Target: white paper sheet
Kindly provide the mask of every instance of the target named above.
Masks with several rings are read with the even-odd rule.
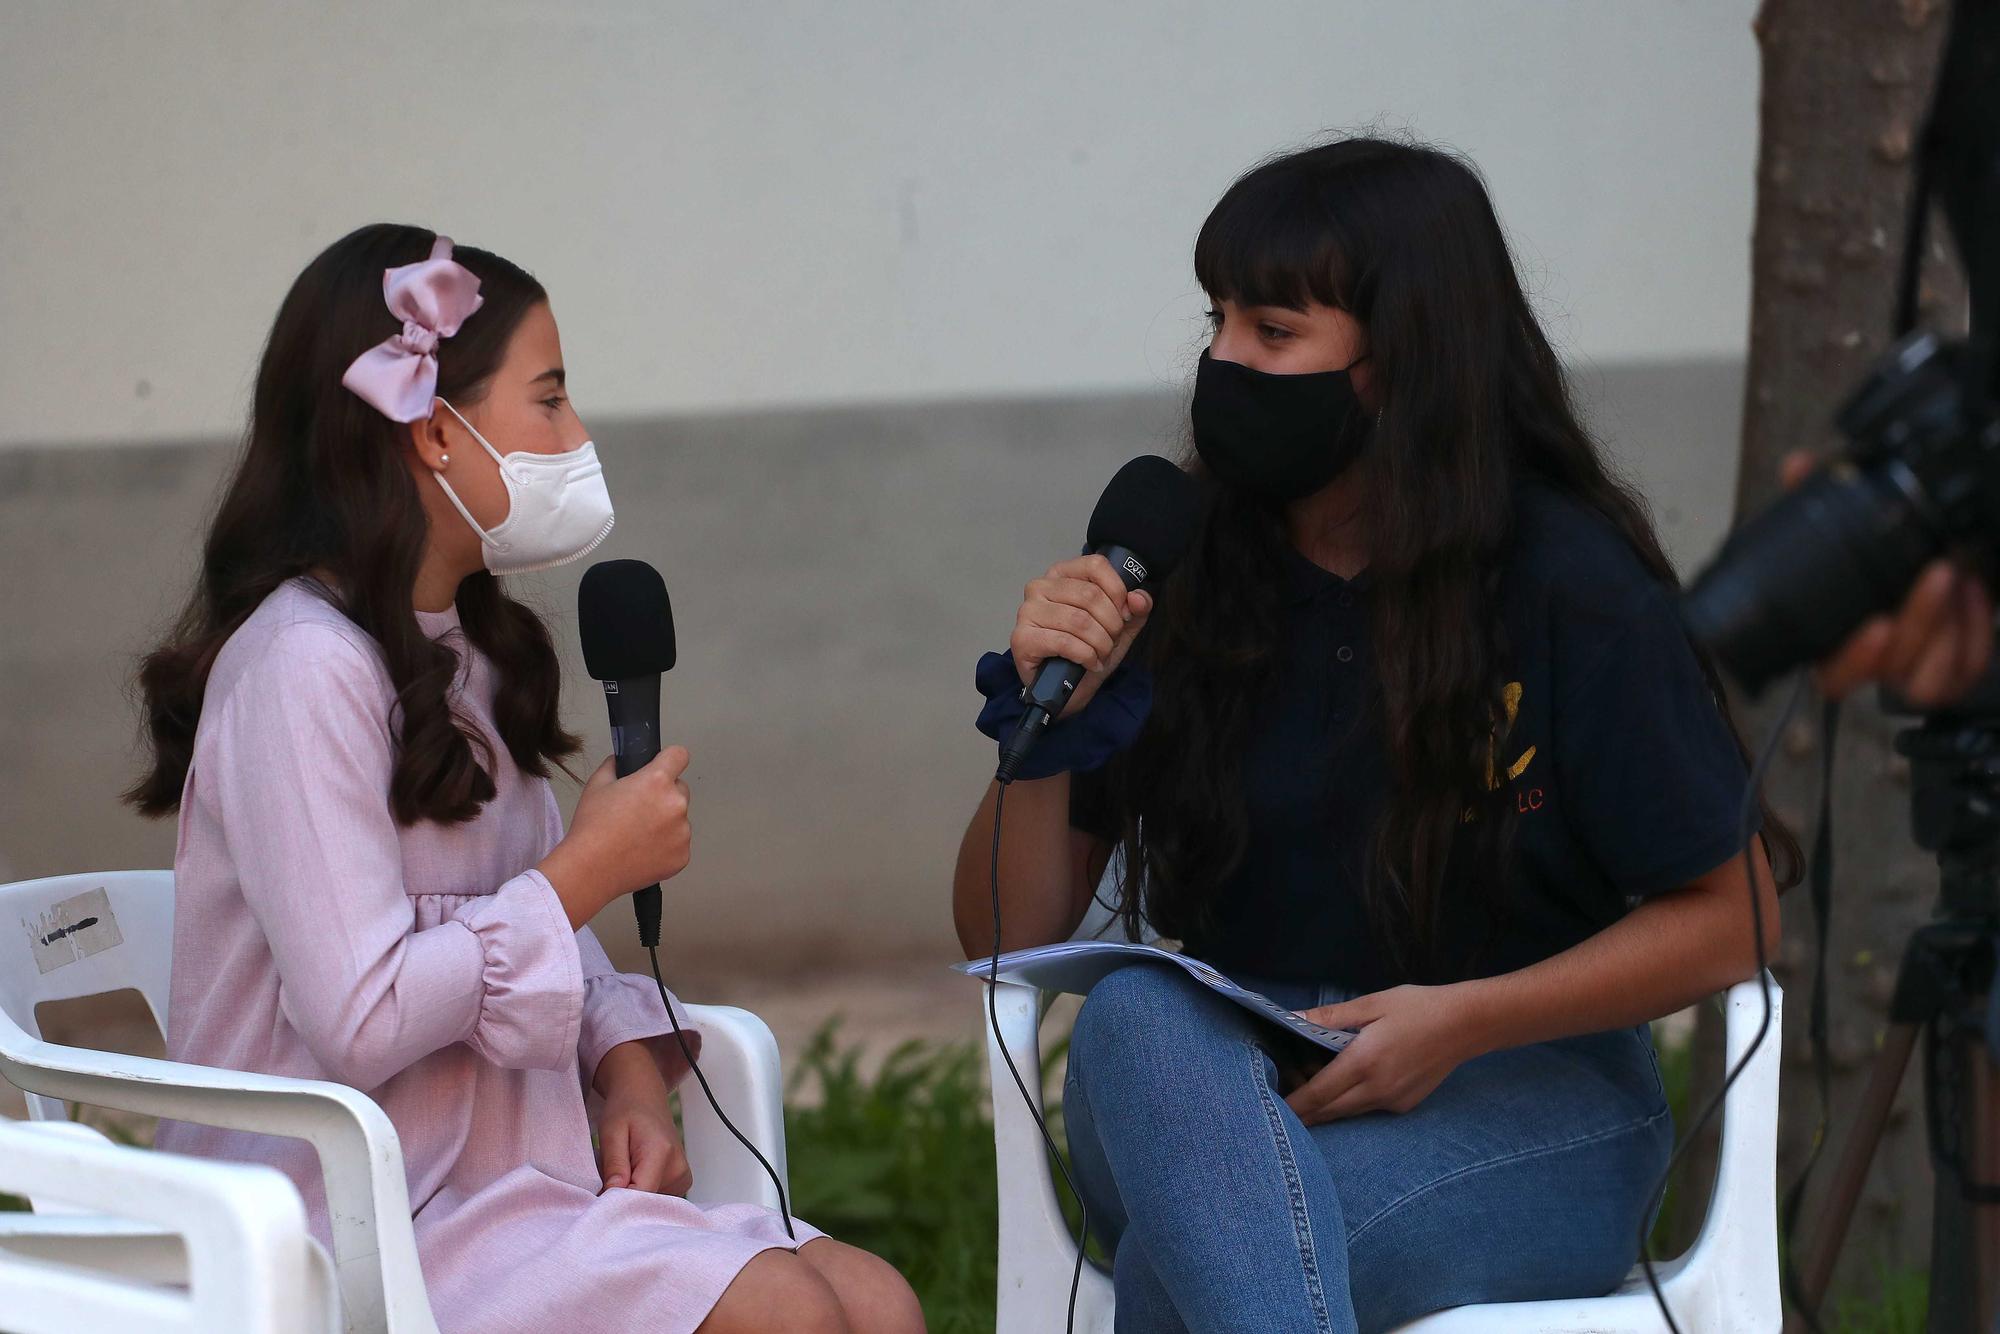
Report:
[[[1152,946],[1110,941],[1074,941],[1004,953],[998,958],[998,979],[1048,990],[1083,995],[1111,971],[1138,963],[1176,967],[1233,1003],[1329,1052],[1337,1055],[1356,1036],[1352,1030],[1329,1030],[1311,1022],[1257,992],[1246,990],[1200,960]],[[984,979],[991,971],[991,959],[977,959],[953,965],[955,971]]]

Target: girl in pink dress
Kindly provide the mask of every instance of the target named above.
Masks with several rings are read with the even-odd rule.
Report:
[[[439,1327],[456,1332],[922,1330],[914,1294],[886,1262],[757,1205],[696,1206],[668,1095],[687,1069],[653,980],[615,972],[586,923],[614,898],[682,870],[689,858],[687,752],[675,746],[624,780],[605,762],[588,780],[567,835],[548,778],[582,743],[559,725],[560,667],[547,628],[494,577],[573,561],[608,536],[613,516],[593,447],[568,399],[557,328],[543,287],[511,262],[412,227],[377,225],[349,234],[306,267],[281,307],[258,372],[246,447],[207,537],[198,588],[175,630],[141,671],[154,762],[129,796],[147,814],[179,813],[169,1055],[178,1060],[352,1084],[382,1105],[401,1136],[419,1254]],[[303,1141],[166,1122],[160,1148],[277,1165],[297,1182],[322,1243],[330,1237],[317,1160]],[[594,1157],[586,1095],[600,1098]]]

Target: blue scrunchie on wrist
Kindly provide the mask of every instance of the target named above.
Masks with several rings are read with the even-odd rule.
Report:
[[[1150,712],[1154,690],[1151,675],[1145,668],[1127,662],[1111,674],[1086,706],[1050,725],[1015,775],[1020,781],[1044,778],[1065,772],[1089,772],[1100,768],[1136,740]],[[1020,698],[1022,686],[1010,654],[986,653],[978,660],[974,683],[987,700],[976,721],[979,731],[1002,743],[1016,729],[1029,707]]]

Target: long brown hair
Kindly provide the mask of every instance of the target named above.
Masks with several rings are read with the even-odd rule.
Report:
[[[382,297],[383,270],[427,258],[436,233],[410,225],[378,224],[358,229],[327,248],[298,276],[280,308],[261,358],[243,450],[207,533],[197,585],[171,633],[143,659],[137,682],[153,762],[124,797],[144,814],[157,817],[178,811],[211,668],[224,643],[268,595],[291,578],[324,570],[334,586],[314,585],[376,642],[394,690],[398,740],[389,798],[399,823],[469,821],[495,793],[491,755],[473,724],[454,710],[448,695],[459,666],[451,649],[426,637],[415,618],[414,586],[428,538],[428,519],[405,459],[407,428],[390,421],[342,385],[342,374],[356,356],[399,330]],[[544,777],[582,744],[559,724],[560,666],[550,635],[538,616],[482,570],[461,582],[455,600],[465,635],[495,666],[495,727],[517,766]],[[481,280],[482,307],[438,351],[438,394],[458,405],[479,402],[523,316],[548,297],[534,277],[498,255],[461,245],[453,257]]]
[[[1370,917],[1385,946],[1416,976],[1432,973],[1447,881],[1461,870],[1472,877],[1473,903],[1500,912],[1511,804],[1485,782],[1493,730],[1503,715],[1502,583],[1516,530],[1515,481],[1535,477],[1610,522],[1653,578],[1671,589],[1678,581],[1638,494],[1612,472],[1573,408],[1565,376],[1524,295],[1493,207],[1475,170],[1452,154],[1421,146],[1356,137],[1267,161],[1235,181],[1205,221],[1195,247],[1195,275],[1210,297],[1298,309],[1315,302],[1349,311],[1366,327],[1384,401],[1370,452],[1371,636],[1381,668],[1375,705],[1392,774],[1366,887]],[[1239,765],[1254,706],[1272,680],[1279,644],[1279,557],[1287,536],[1280,510],[1218,486],[1203,531],[1162,596],[1147,655],[1156,675],[1153,723],[1109,771],[1122,813],[1126,874],[1119,901],[1130,929],[1141,913],[1165,934],[1183,936],[1203,922],[1215,887],[1242,861],[1249,835]],[[1798,843],[1766,807],[1763,828],[1783,887],[1799,878]],[[1695,649],[1724,719],[1729,706],[1712,664]],[[1467,808],[1491,809],[1493,817],[1465,823]]]

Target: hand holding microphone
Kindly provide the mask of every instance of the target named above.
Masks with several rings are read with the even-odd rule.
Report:
[[[1023,686],[1031,685],[1045,662],[1063,659],[1086,669],[1058,718],[1082,709],[1122,661],[1152,612],[1153,596],[1144,590],[1128,589],[1105,555],[1093,554],[1056,563],[1043,575],[1026,585],[1009,646]]]
[[[1055,565],[1045,578],[1029,583],[1010,646],[1022,683],[1019,720],[1003,738],[996,780],[1005,785],[1024,773],[1026,759],[1056,719],[1077,712],[1122,660],[1137,632],[1133,623],[1151,612],[1152,595],[1137,593],[1149,579],[1165,577],[1179,561],[1196,531],[1203,499],[1192,477],[1161,456],[1143,455],[1124,465],[1106,488],[1090,518],[1084,558]],[[992,698],[990,681],[980,686]]]
[[[581,925],[613,898],[633,892],[641,943],[651,948],[659,943],[662,880],[684,869],[690,856],[689,790],[683,778],[689,756],[679,747],[660,748],[660,677],[674,666],[677,654],[670,601],[659,573],[641,560],[612,560],[589,568],[578,590],[579,625],[586,670],[603,685],[610,718],[613,756],[594,774],[580,799],[570,833],[542,864],[575,924]]]
[[[615,758],[607,758],[591,776],[581,794],[567,836],[543,865],[576,926],[587,922],[615,898],[675,876],[688,865],[691,856],[690,789],[683,776],[690,760],[684,747],[670,746],[634,773],[618,777]]]

